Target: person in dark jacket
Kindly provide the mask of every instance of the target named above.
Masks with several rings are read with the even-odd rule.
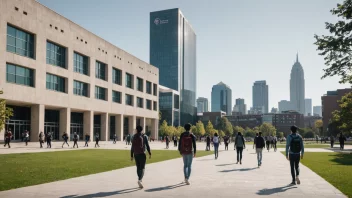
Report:
[[[85,146],[83,147],[88,147],[88,143],[90,139],[90,136],[87,132],[85,135]]]
[[[340,150],[344,150],[344,142],[346,141],[346,137],[344,136],[342,132],[340,134],[339,140],[340,146]]]
[[[333,135],[331,135],[330,140],[331,148],[335,147],[334,146],[334,142],[335,140],[333,136]]]
[[[62,145],[62,147],[63,149],[63,145],[66,144],[67,144],[69,148],[69,145],[67,141],[68,141],[68,135],[65,131],[64,134],[63,133],[62,137],[64,141]]]
[[[245,142],[244,137],[243,137],[241,132],[238,132],[238,134],[235,139],[235,146],[237,150],[237,165],[240,161],[240,164],[242,164],[242,157],[243,149],[245,149]]]
[[[258,163],[258,167],[259,169],[262,164],[262,152],[264,147],[265,149],[265,141],[263,137],[262,136],[262,132],[259,132],[258,136],[256,138],[255,136],[254,142],[255,142],[257,157]]]
[[[184,128],[186,131],[181,134],[179,142],[178,149],[183,158],[184,167],[184,171],[185,183],[188,185],[190,185],[189,179],[191,174],[191,168],[193,159],[196,155],[196,137],[190,132],[191,126],[190,124],[186,124],[185,123]]]
[[[300,170],[299,167],[300,159],[303,159],[304,151],[304,146],[302,137],[298,134],[297,135],[298,127],[296,126],[291,126],[291,132],[293,133],[287,136],[286,149],[286,157],[290,162],[292,181],[291,185],[296,185],[296,181],[298,185],[299,184],[301,183],[299,177]]]
[[[211,139],[208,135],[206,138],[206,151],[210,151],[210,147]]]

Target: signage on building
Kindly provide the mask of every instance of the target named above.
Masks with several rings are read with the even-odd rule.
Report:
[[[159,25],[168,23],[168,20],[162,20],[159,18],[155,18],[154,22],[156,24],[154,25]]]

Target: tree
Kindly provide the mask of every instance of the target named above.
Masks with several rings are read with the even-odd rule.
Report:
[[[169,127],[166,121],[167,120],[164,120],[161,125],[160,128],[160,135],[162,136],[166,136],[166,135],[170,136],[172,134],[173,130],[170,126]]]
[[[350,133],[352,130],[352,92],[351,92],[344,95],[339,102],[339,104],[340,110],[337,110],[333,112],[333,116],[332,121],[333,122],[337,125],[338,129],[343,132],[347,135],[350,135]]]
[[[162,113],[163,112],[159,111],[158,116],[159,116],[159,120],[163,119],[162,118]]]
[[[324,56],[325,64],[328,68],[324,70],[325,74],[321,77],[324,78],[334,76],[340,76],[340,83],[352,83],[352,76],[351,72],[352,64],[352,48],[351,50],[352,42],[352,37],[350,36],[352,32],[352,0],[344,0],[343,4],[337,4],[337,7],[330,10],[331,13],[339,18],[338,22],[334,23],[325,22],[325,28],[331,32],[329,36],[322,35],[322,36],[315,35],[316,42],[313,44],[317,45],[317,50],[320,51],[319,55]]]
[[[284,136],[284,132],[278,132],[278,136],[279,138],[283,138]]]
[[[263,123],[260,127],[260,131],[262,132],[263,136],[267,136],[271,135],[276,136],[276,129],[272,124],[268,123]]]
[[[184,127],[180,126],[178,126],[175,134],[177,137],[181,137],[179,136],[185,131]]]
[[[253,128],[253,131],[255,134],[260,132],[260,128],[256,126],[256,127]]]
[[[5,127],[6,122],[12,115],[13,117],[13,109],[8,107],[6,107],[6,100],[4,99],[0,99],[0,131],[4,129]],[[0,91],[0,94],[3,94],[3,91]]]
[[[315,123],[315,128],[318,129],[319,133],[322,133],[323,129],[323,121],[321,120],[316,120]]]
[[[196,124],[196,130],[198,135],[200,136],[204,136],[205,132],[204,125],[202,121],[198,121]]]
[[[231,136],[232,136],[233,132],[233,128],[231,122],[230,123],[226,117],[221,117],[219,120],[219,122],[217,126],[217,129],[223,131],[226,135]]]
[[[236,135],[237,135],[238,132],[241,132],[243,135],[245,133],[245,129],[244,129],[240,126],[234,126],[233,129],[233,134]]]
[[[220,130],[219,129],[218,134],[220,137],[224,137],[226,135],[224,131]]]
[[[205,134],[209,136],[213,136],[214,134],[214,132],[215,128],[214,130],[213,125],[210,120],[209,120],[206,126],[205,130]]]

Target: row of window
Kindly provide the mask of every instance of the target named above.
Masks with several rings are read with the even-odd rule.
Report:
[[[16,28],[10,25],[7,25],[7,51],[15,53],[27,57],[34,58],[34,35]],[[47,47],[46,60],[47,64],[54,65],[59,67],[66,68],[66,48],[49,41],[47,41]],[[74,67],[74,71],[85,75],[89,75],[89,57],[83,55],[76,52],[75,51],[73,57]],[[107,64],[97,61],[96,60],[95,74],[96,78],[101,79],[107,81]],[[122,71],[113,67],[112,74],[113,83],[120,85],[122,85]],[[132,74],[126,73],[126,77],[125,86],[129,88],[134,89],[134,77]],[[142,78],[137,77],[137,90],[142,92],[144,91],[143,82]],[[146,80],[146,93],[152,94],[152,83]],[[157,85],[153,83],[153,95],[157,96]]]

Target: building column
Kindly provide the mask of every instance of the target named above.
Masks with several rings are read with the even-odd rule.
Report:
[[[71,117],[71,113],[70,108],[60,109],[59,127],[59,139],[61,140],[62,135],[66,132],[68,136],[68,139],[70,139],[70,133]]]
[[[124,119],[123,121],[124,116],[121,113],[120,115],[116,115],[115,118],[115,132],[117,136],[117,140],[122,141],[123,141],[123,134],[124,136],[123,129],[123,125],[124,127],[123,123]]]
[[[141,117],[140,120],[140,126],[141,126],[143,130],[143,134],[144,133],[148,132],[146,130],[146,121],[145,117]]]
[[[84,132],[83,136],[85,136],[85,134],[89,134],[90,136],[90,140],[91,142],[94,141],[94,133],[93,135],[94,129],[93,131],[94,127],[94,115],[93,111],[86,111],[85,113],[84,111],[83,119],[84,125],[83,123],[83,128]],[[84,137],[83,138],[84,140]]]
[[[30,137],[30,141],[35,142],[35,141],[39,141],[39,134],[41,131],[44,132],[44,128],[45,110],[45,106],[43,105],[35,105],[31,106],[31,130],[29,133]]]
[[[129,124],[129,134],[133,135],[134,133],[135,128],[136,130],[136,117],[134,114],[133,116],[129,116],[129,120],[128,118]]]
[[[159,127],[158,123],[158,119],[151,119],[151,137],[155,139],[156,140],[158,140],[158,125]]]
[[[109,141],[110,138],[109,133],[109,124],[108,119],[109,121],[108,113],[104,113],[102,114],[101,115],[101,140],[104,141]]]

